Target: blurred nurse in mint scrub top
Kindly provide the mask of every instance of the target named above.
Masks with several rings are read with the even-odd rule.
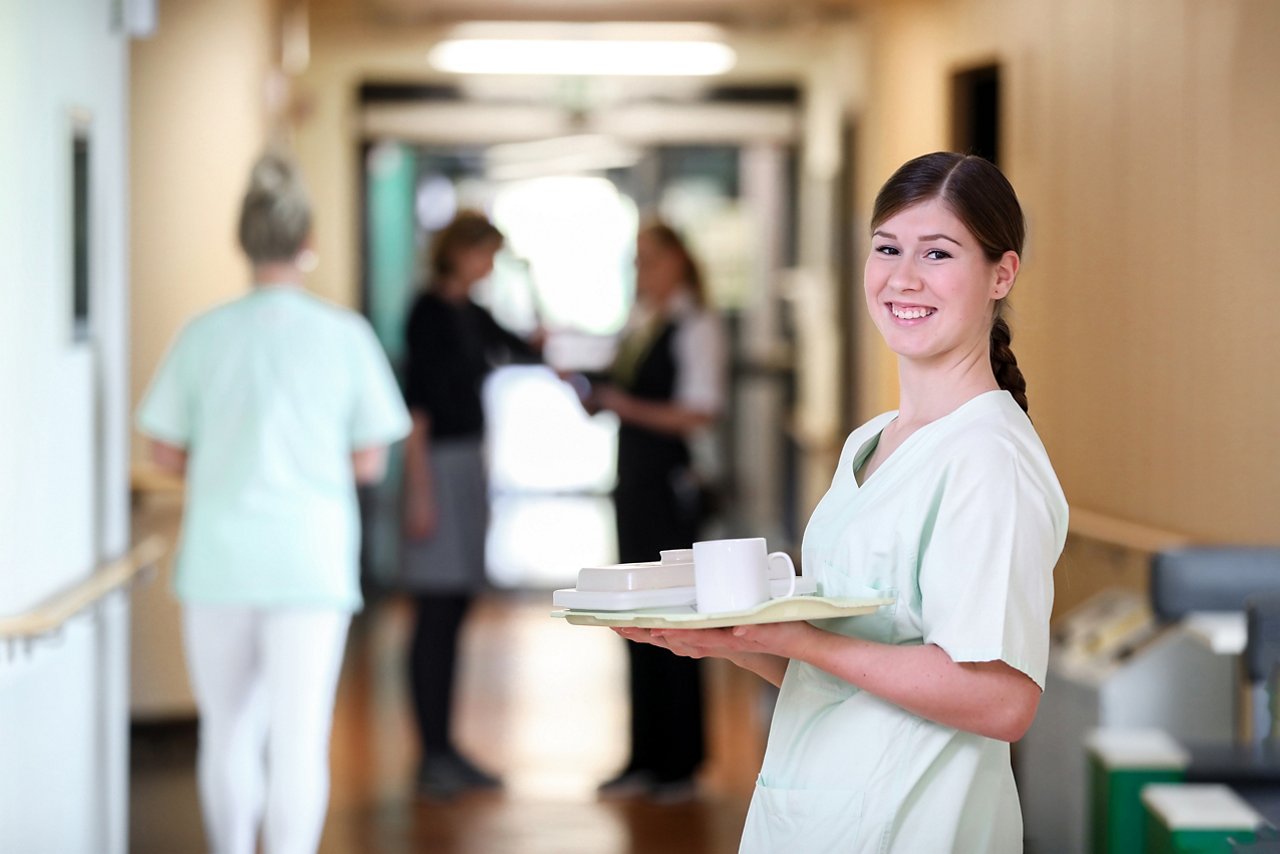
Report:
[[[307,294],[301,283],[310,249],[311,207],[297,171],[287,159],[270,153],[255,163],[241,210],[238,239],[252,266],[251,292],[191,319],[171,346],[137,413],[138,428],[152,439],[152,457],[160,467],[186,477],[186,502],[174,580],[183,607],[185,650],[200,717],[198,781],[209,847],[217,854],[254,854],[261,826],[266,852],[313,852],[318,848],[328,804],[328,747],[335,690],[351,613],[361,607],[357,565],[360,533],[355,484],[382,478],[387,446],[407,435],[411,423],[389,365],[368,323],[361,316]]]
[[[874,206],[864,284],[867,310],[898,363],[899,408],[872,418],[848,437],[830,488],[810,518],[802,546],[803,570],[827,597],[895,597],[895,604],[873,614],[820,623],[795,622],[697,631],[621,630],[627,638],[661,644],[688,656],[722,656],[781,686],[766,753],[740,844],[742,852],[951,852],[1003,854],[1022,850],[1022,822],[1008,749],[1031,725],[1044,683],[1055,564],[1066,536],[1067,505],[1052,466],[1027,414],[1026,384],[1010,348],[1010,330],[1001,313],[1019,271],[1025,222],[1013,189],[995,166],[977,157],[937,152],[906,162],[881,189]]]

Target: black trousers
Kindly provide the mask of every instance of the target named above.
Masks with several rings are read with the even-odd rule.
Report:
[[[471,594],[446,594],[420,594],[416,596],[417,614],[409,656],[410,682],[418,732],[424,755],[436,755],[451,751],[450,723],[453,701],[458,643],[461,625],[473,598]]]
[[[632,754],[626,770],[649,771],[660,781],[682,780],[691,776],[704,759],[704,716],[700,662],[648,644],[629,643]],[[682,493],[676,472],[624,470],[620,468],[615,500],[620,561],[625,562],[656,561],[662,549],[688,548],[696,537],[698,525],[697,510]]]

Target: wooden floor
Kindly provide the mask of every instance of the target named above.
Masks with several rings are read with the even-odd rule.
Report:
[[[571,626],[550,617],[550,595],[541,593],[495,593],[479,602],[464,630],[455,740],[478,764],[502,777],[504,789],[440,803],[415,799],[410,782],[418,759],[405,690],[404,657],[412,613],[403,601],[390,600],[371,606],[353,625],[336,706],[332,746],[332,794],[321,850],[327,854],[423,852],[470,854],[680,854],[734,852],[762,751],[769,696],[756,679],[721,662],[705,662],[710,756],[700,776],[698,797],[684,804],[660,805],[640,800],[600,802],[594,788],[621,768],[626,758],[627,703],[624,643],[608,630]],[[130,836],[133,854],[180,854],[204,850],[195,788],[193,727],[138,727],[133,745]]]

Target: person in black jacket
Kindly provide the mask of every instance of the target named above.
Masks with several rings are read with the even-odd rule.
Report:
[[[480,392],[486,375],[504,361],[538,361],[537,348],[502,328],[489,313],[469,299],[474,285],[492,273],[495,256],[505,241],[501,233],[482,213],[464,211],[436,235],[430,252],[430,281],[411,309],[407,326],[406,400],[412,417],[412,431],[405,447],[404,538],[402,586],[416,597],[417,617],[409,658],[410,679],[423,757],[417,781],[420,794],[446,798],[467,789],[495,787],[498,781],[472,764],[455,749],[450,740],[450,715],[459,631],[468,608],[485,583],[484,543],[488,512],[487,483],[482,451],[485,422]]]
[[[618,471],[615,499],[619,553],[621,562],[657,561],[661,549],[688,548],[698,535],[704,493],[692,463],[688,439],[713,425],[724,405],[727,359],[724,329],[718,316],[708,309],[700,269],[680,236],[668,225],[657,221],[646,224],[638,233],[636,253],[636,304],[623,333],[609,382],[594,391],[594,406],[614,411],[619,418]],[[631,700],[631,759],[619,776],[600,787],[604,795],[643,794],[671,801],[694,793],[694,774],[704,756],[702,696],[698,663],[646,644],[628,644]]]

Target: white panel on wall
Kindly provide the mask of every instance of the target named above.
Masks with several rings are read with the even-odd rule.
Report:
[[[110,0],[55,0],[44,3],[0,3],[0,184],[0,429],[0,616],[18,614],[88,576],[103,558],[124,552],[128,540],[127,444],[126,239],[127,40],[110,32]],[[30,643],[0,645],[0,851],[123,853],[127,834],[127,603],[119,599],[74,619],[53,636]],[[78,337],[73,325],[73,136],[79,128],[88,141],[87,254],[89,322]]]

